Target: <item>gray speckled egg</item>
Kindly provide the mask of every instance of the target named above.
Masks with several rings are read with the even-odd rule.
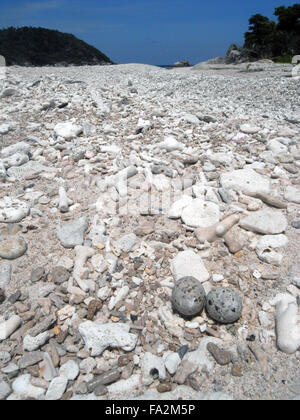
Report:
[[[229,288],[225,287],[218,287],[213,289],[208,293],[206,303],[206,310],[209,316],[214,320],[221,323],[227,324],[232,323],[236,321],[240,318],[242,311],[242,301],[239,295],[233,290]]]
[[[206,300],[206,296],[205,291],[203,287],[199,281],[193,277],[183,277],[176,282],[173,290],[172,297],[172,302],[173,306],[181,315],[186,316],[193,316],[199,314],[203,309],[205,305]]]

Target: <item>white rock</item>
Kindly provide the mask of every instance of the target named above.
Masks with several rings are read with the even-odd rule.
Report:
[[[188,226],[195,227],[195,228],[202,227],[208,227],[213,225],[218,222],[219,222],[220,218],[220,212],[219,207],[216,203],[205,201],[198,198],[194,200],[183,209],[181,217],[183,222]]]
[[[124,287],[117,291],[116,295],[112,297],[108,305],[108,309],[111,311],[116,305],[118,303],[124,299],[128,294],[130,290],[128,286],[124,286]]]
[[[267,150],[270,150],[275,155],[283,153],[287,153],[288,152],[288,148],[286,146],[275,139],[271,140],[270,140],[267,145]]]
[[[186,250],[179,253],[177,255],[171,262],[170,267],[173,276],[176,281],[183,277],[190,276],[194,277],[202,283],[208,280],[210,276],[200,256],[194,252],[190,250]]]
[[[25,203],[17,199],[6,196],[0,200],[0,222],[9,223],[18,223],[27,216],[28,216],[30,209],[27,203]]]
[[[64,376],[60,376],[55,378],[51,381],[51,382],[45,396],[45,400],[51,400],[53,401],[58,400],[61,398],[65,391],[68,383],[68,378]]]
[[[4,261],[0,263],[0,288],[4,288],[10,283],[12,267],[11,263],[7,261]]]
[[[172,352],[172,353],[168,355],[165,359],[164,363],[167,370],[172,376],[175,374],[181,362],[181,359],[178,353],[176,352]]]
[[[132,351],[136,345],[138,336],[130,333],[129,334],[130,326],[125,324],[115,324],[111,323],[105,324],[98,324],[95,322],[87,321],[80,324],[79,331],[85,343],[85,347],[91,356],[97,356],[102,354],[105,349],[109,347],[120,348],[125,351]]]
[[[7,158],[17,153],[20,153],[28,155],[30,153],[31,147],[28,143],[24,142],[19,142],[14,144],[13,144],[10,146],[6,147],[1,150],[1,154],[3,158]]]
[[[237,170],[227,173],[221,174],[220,179],[221,186],[224,188],[229,189],[241,190],[242,192],[257,193],[270,193],[270,181],[266,178],[256,172],[252,169],[245,169]]]
[[[143,385],[148,385],[152,384],[155,378],[158,377],[161,382],[166,378],[166,371],[163,359],[147,351],[141,358],[140,363],[141,368]]]
[[[280,266],[283,256],[274,250],[275,249],[285,247],[288,243],[288,239],[285,235],[281,234],[279,235],[267,235],[262,237],[258,242],[256,246],[256,252],[259,258],[263,261],[276,266]]]
[[[162,306],[160,306],[158,310],[158,316],[160,321],[169,332],[171,334],[179,338],[183,338],[183,333],[184,322],[182,318],[176,317],[166,305]]]
[[[4,340],[8,338],[21,324],[22,323],[22,319],[18,316],[16,315],[14,315],[6,321],[0,323],[0,340]]]
[[[169,136],[165,138],[163,142],[160,143],[156,146],[158,146],[162,149],[164,149],[168,152],[179,150],[180,151],[184,149],[184,145],[176,140],[174,137],[170,136]]]
[[[191,196],[183,195],[180,199],[174,202],[169,210],[168,215],[169,218],[172,219],[177,219],[181,217],[183,209],[194,200],[193,199]]]
[[[82,127],[69,122],[65,122],[67,123],[59,123],[55,126],[54,131],[56,135],[62,137],[67,140],[68,140],[72,139],[76,137],[81,133],[82,133]]]
[[[44,395],[45,393],[45,389],[31,385],[30,380],[32,375],[28,374],[24,374],[15,379],[12,385],[12,388],[15,395],[12,395],[8,398],[14,399],[14,397],[24,400],[30,398],[38,399]]]
[[[270,235],[279,234],[285,231],[288,225],[287,218],[283,215],[281,211],[268,208],[263,209],[252,213],[247,216],[240,221],[240,226],[245,229],[248,230],[266,235]]]
[[[254,134],[260,131],[260,127],[257,127],[250,124],[244,124],[240,126],[240,130],[244,133],[249,134]]]
[[[28,334],[24,336],[23,343],[23,349],[27,351],[34,351],[36,350],[43,345],[48,341],[50,337],[50,332],[46,331],[42,333],[37,335],[38,336],[33,337]]]
[[[300,345],[300,314],[299,307],[297,303],[297,299],[293,296],[289,294],[284,294],[280,293],[270,302],[272,305],[276,305],[275,318],[276,329],[277,343],[279,349],[284,352],[290,354],[295,353],[299,349]]]
[[[284,195],[284,198],[288,201],[296,204],[300,204],[300,190],[299,190],[296,188],[291,186],[287,186],[286,191]]]

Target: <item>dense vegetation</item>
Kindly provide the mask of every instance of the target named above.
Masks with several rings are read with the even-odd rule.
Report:
[[[0,54],[5,57],[7,65],[26,65],[39,66],[61,64],[71,64],[75,65],[92,64],[102,64],[111,63],[110,59],[100,51],[75,37],[74,35],[63,33],[56,30],[51,30],[43,28],[23,27],[19,28],[9,27],[9,28],[0,30]]]
[[[266,17],[259,14],[253,15],[249,20],[249,32],[245,32],[245,42],[244,47],[247,51],[249,57],[257,59],[266,58],[276,58],[280,61],[288,61],[291,57],[300,53],[300,4],[295,4],[292,6],[287,7],[283,6],[275,8],[274,14],[277,18],[277,22],[271,20]]]

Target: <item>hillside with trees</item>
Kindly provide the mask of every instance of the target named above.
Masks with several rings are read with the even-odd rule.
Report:
[[[70,34],[60,32],[56,30],[51,30],[43,28],[25,27],[18,28],[11,27],[0,30],[0,55],[5,57],[7,65],[35,66],[56,65],[87,65],[112,64],[111,60],[99,50]]]
[[[245,33],[245,42],[244,47],[248,52],[249,56],[256,59],[267,58],[286,58],[291,57],[300,53],[300,4],[296,4],[288,7],[282,6],[275,8],[274,14],[277,18],[277,22],[259,14],[253,15],[249,20],[249,31]]]

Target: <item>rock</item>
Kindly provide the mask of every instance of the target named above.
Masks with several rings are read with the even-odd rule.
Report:
[[[7,382],[3,381],[1,381],[0,384],[0,400],[4,400],[10,395],[12,391],[10,387]]]
[[[81,126],[67,122],[65,123],[60,123],[55,126],[54,131],[56,135],[62,137],[66,140],[70,140],[76,137],[80,134],[81,134],[83,130]]]
[[[291,222],[291,226],[296,229],[300,229],[300,220],[295,220]],[[1,275],[0,273],[0,277],[1,279]]]
[[[76,379],[79,374],[79,367],[76,361],[74,360],[69,360],[60,367],[59,372],[59,376],[61,377],[65,377],[69,380],[71,381]]]
[[[45,400],[60,400],[65,391],[67,386],[68,380],[67,378],[63,376],[59,376],[59,377],[54,378],[51,382],[45,396]]]
[[[16,153],[2,160],[3,163],[5,168],[7,169],[11,167],[20,166],[28,162],[29,160],[29,158],[27,154],[23,153]]]
[[[109,385],[119,380],[121,376],[121,371],[118,369],[112,369],[100,375],[97,375],[96,378],[89,382],[88,383],[88,392],[92,392],[101,385],[106,386],[104,385]]]
[[[27,353],[19,359],[18,364],[20,369],[25,369],[30,366],[36,365],[38,363],[43,360],[44,354],[43,352],[39,351],[32,351],[29,353]]]
[[[11,278],[12,264],[7,261],[5,261],[0,263],[0,288],[4,288],[8,285],[9,285]]]
[[[23,238],[17,235],[2,235],[4,236],[0,236],[0,257],[4,259],[13,260],[18,258],[25,254],[27,250],[27,244]]]
[[[256,172],[252,169],[241,169],[230,172],[221,174],[220,179],[221,186],[226,189],[231,189],[240,190],[245,193],[255,194],[257,193],[270,194],[270,184],[269,180]]]
[[[181,217],[183,209],[193,201],[193,198],[190,196],[185,195],[180,198],[180,199],[173,203],[170,209],[169,208],[168,217],[171,219],[177,219]]]
[[[201,283],[202,283],[208,280],[210,276],[204,265],[204,264],[200,256],[192,251],[188,250],[179,253],[171,262],[170,267],[173,276],[176,281],[184,277],[193,277],[197,279]]]
[[[18,142],[2,149],[0,153],[1,153],[1,155],[4,159],[9,157],[17,153],[19,153],[29,155],[29,154],[31,150],[31,146],[27,143],[22,141],[23,142]]]
[[[147,351],[143,356],[140,363],[142,375],[142,379],[143,385],[150,385],[157,377],[161,381],[166,380],[166,371],[163,359]]]
[[[88,310],[86,316],[87,319],[92,321],[97,311],[101,309],[102,305],[102,303],[98,300],[93,300],[89,303],[88,308]]]
[[[84,239],[84,235],[89,225],[88,219],[85,217],[84,217],[65,223],[64,225],[57,228],[57,236],[61,243],[65,248],[73,248],[78,245],[83,245]]]
[[[23,342],[23,349],[27,351],[34,351],[41,347],[43,345],[49,340],[50,336],[49,332],[47,331],[46,331],[42,333],[37,335],[38,336],[33,337],[28,334],[24,337]]]
[[[179,354],[177,352],[173,352],[169,354],[168,354],[166,358],[164,360],[165,366],[170,375],[172,376],[176,373],[179,366],[181,362],[181,358]]]
[[[166,137],[163,142],[162,142],[157,145],[160,149],[164,149],[168,152],[176,151],[177,150],[181,151],[184,149],[184,145],[176,140],[174,137],[170,136],[168,137]]]
[[[232,353],[223,349],[222,349],[215,344],[211,342],[207,344],[207,348],[218,364],[223,366],[229,364],[232,360],[233,356]]]
[[[291,202],[296,204],[300,204],[300,190],[299,190],[296,188],[291,186],[287,186],[286,191],[284,195],[284,198],[289,202]]]
[[[55,284],[59,285],[64,283],[68,281],[70,277],[70,274],[68,270],[64,267],[60,266],[55,266],[57,267],[54,267],[49,276],[50,280]]]
[[[288,244],[288,240],[285,235],[281,234],[282,235],[266,235],[261,238],[258,242],[256,248],[256,252],[259,258],[263,261],[276,266],[280,266],[282,261],[283,256],[274,250],[275,249],[284,247]]]
[[[267,150],[273,151],[271,152],[275,155],[277,155],[282,153],[286,153],[288,152],[288,148],[283,144],[277,140],[275,139],[271,140],[270,140],[267,145]]]
[[[249,134],[255,134],[261,130],[260,127],[257,127],[250,124],[243,124],[240,126],[240,130],[244,133]]]
[[[45,268],[43,267],[37,267],[31,271],[30,280],[33,283],[35,283],[39,281],[43,281],[46,279],[46,275]]]
[[[206,303],[206,296],[205,291],[203,287],[199,282],[199,280],[192,277],[184,277],[176,281],[173,291],[172,296],[172,303],[174,307],[181,315],[186,316],[194,316],[201,313]]]
[[[279,211],[267,208],[257,211],[252,213],[240,221],[240,226],[245,229],[248,230],[266,235],[270,235],[279,234],[285,231],[288,225],[286,217]]]
[[[15,379],[12,385],[13,392],[16,397],[21,400],[32,399],[38,399],[44,395],[45,393],[45,389],[40,387],[33,386],[30,382],[31,378],[31,374],[24,374]],[[10,397],[14,396],[12,394]]]
[[[295,297],[289,294],[285,293],[278,293],[275,297],[270,303],[276,306],[275,317],[275,325],[277,341],[277,345],[280,350],[288,354],[294,354],[300,346],[300,336],[299,313],[299,307],[297,301]]]
[[[206,309],[209,316],[216,321],[225,324],[229,323],[233,323],[239,319],[241,315],[242,311],[242,301],[239,295],[233,290],[229,288],[223,287],[220,287],[213,289],[208,293],[206,302]]]
[[[125,351],[129,351],[133,350],[136,344],[137,340],[137,336],[133,334],[129,333],[130,327],[125,324],[98,324],[95,322],[87,321],[80,324],[79,331],[85,343],[86,348],[92,356],[96,356],[101,355],[106,348],[111,347],[116,348],[120,348]]]
[[[137,240],[137,238],[135,234],[133,233],[125,235],[124,236],[117,240],[115,244],[117,248],[126,253],[130,252],[134,246]]]
[[[9,318],[9,319],[5,321],[0,323],[0,340],[5,340],[12,335],[15,330],[21,325],[22,321],[20,317],[16,315],[14,315]]]
[[[220,217],[219,206],[215,203],[203,201],[202,199],[194,199],[191,203],[184,207],[182,213],[181,217],[183,222],[188,226],[197,228],[202,227],[208,227],[213,225],[219,221]]]
[[[17,199],[14,199],[9,197],[5,197],[0,200],[0,222],[9,223],[17,223],[19,222],[27,216],[28,216],[30,208],[27,204]]]
[[[211,358],[210,354],[207,349],[207,344],[211,342],[218,345],[222,345],[222,341],[220,339],[212,337],[204,337],[200,339],[198,347],[195,351],[190,352],[186,354],[180,367],[184,365],[184,363],[188,362],[194,366],[194,371],[198,369],[199,372],[205,365],[208,371],[212,370],[214,366],[214,362],[210,360]]]

